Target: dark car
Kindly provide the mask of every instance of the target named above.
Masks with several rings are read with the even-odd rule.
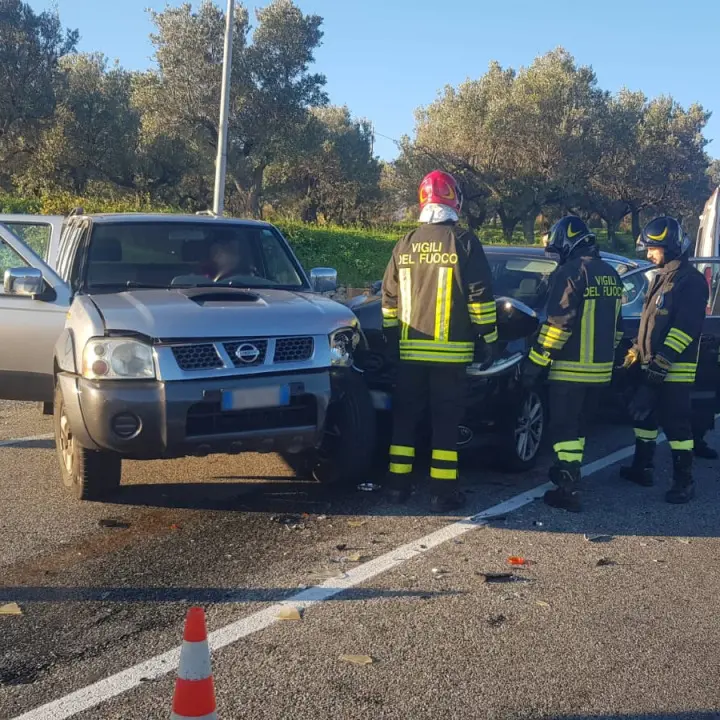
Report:
[[[459,446],[470,449],[490,444],[502,451],[497,454],[507,469],[519,471],[528,469],[534,465],[543,441],[548,418],[545,393],[542,387],[529,391],[523,390],[519,382],[522,361],[539,326],[543,320],[550,276],[558,264],[539,247],[503,247],[485,246],[485,252],[491,268],[498,312],[499,338],[495,363],[487,371],[480,371],[476,365],[468,367],[469,385],[466,419],[459,433]],[[368,342],[368,350],[358,358],[372,393],[376,409],[381,413],[381,428],[391,406],[391,393],[397,366],[388,358],[382,334],[380,283],[376,283],[368,294],[352,299],[348,303],[359,319]],[[652,265],[646,261],[603,252],[601,256],[618,271],[624,283],[623,316],[626,320],[626,338],[618,349],[619,363],[637,330],[642,303]],[[628,389],[619,376],[614,382],[605,407],[608,411],[622,409]],[[717,361],[717,336],[720,332],[720,318],[707,326],[709,337],[705,339],[704,366],[709,365],[713,347]],[[719,263],[711,273],[717,290],[720,267]]]

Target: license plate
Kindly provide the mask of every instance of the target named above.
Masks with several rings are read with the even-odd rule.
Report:
[[[221,406],[223,411],[277,407],[290,405],[290,390],[288,385],[239,389],[222,392]]]

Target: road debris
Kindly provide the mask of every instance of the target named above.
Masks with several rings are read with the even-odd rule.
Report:
[[[528,565],[528,561],[524,557],[518,556],[510,556],[507,561],[509,565],[514,566],[524,566]]]
[[[368,482],[366,483],[360,483],[357,487],[358,490],[364,492],[374,492],[380,490],[382,486],[378,484]]]
[[[367,655],[341,655],[340,660],[347,663],[361,666],[373,664],[374,660],[371,656]]]
[[[347,544],[345,543],[341,543],[336,545],[336,549],[339,551],[343,551],[347,549]]]
[[[515,581],[516,578],[512,572],[504,572],[500,573],[490,572],[480,572],[479,575],[483,578],[485,583],[506,583]]]
[[[23,615],[23,611],[17,603],[12,602],[7,604],[0,606],[0,615],[17,616]]]
[[[300,621],[302,618],[300,611],[296,607],[292,606],[284,606],[277,615],[278,619],[285,621]]]
[[[177,523],[173,523],[168,527],[172,530],[177,531],[181,529],[180,525],[176,524]]]
[[[327,520],[328,516],[326,515],[320,515],[316,517],[317,521],[322,521]]]
[[[365,561],[370,558],[357,552],[342,558],[343,561],[352,562],[361,562]]]
[[[676,538],[676,541],[682,544],[690,545],[692,543],[691,542],[690,538],[678,538],[680,537]]]
[[[584,537],[585,540],[592,543],[608,543],[612,541],[614,537],[610,535],[589,535],[585,534]]]
[[[361,527],[367,523],[367,520],[352,520],[352,519],[347,521],[348,526],[355,528],[357,528]]]
[[[443,568],[432,568],[431,570],[432,574],[436,577],[442,577],[446,575],[450,574],[449,571]]]
[[[506,615],[500,614],[490,616],[487,620],[488,625],[492,627],[498,627],[502,625],[507,619]]]
[[[537,605],[544,608],[551,608],[551,605],[548,603],[544,601],[539,600],[537,601],[536,602],[536,606]]]
[[[596,564],[597,567],[605,567],[616,566],[617,564],[618,563],[610,559],[604,557],[599,559],[598,560]]]
[[[104,528],[123,529],[127,529],[131,527],[131,523],[127,521],[117,518],[103,518],[98,521],[98,525]]]

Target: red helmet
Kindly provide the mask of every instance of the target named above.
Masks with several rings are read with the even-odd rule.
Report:
[[[430,204],[439,204],[447,206],[458,212],[459,212],[462,206],[462,193],[458,184],[452,175],[443,171],[438,170],[434,170],[424,177],[419,188],[419,200],[421,209]]]

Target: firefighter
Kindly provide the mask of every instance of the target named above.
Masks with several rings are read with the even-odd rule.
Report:
[[[557,488],[545,492],[544,500],[548,505],[574,512],[581,511],[579,488],[591,389],[610,385],[615,350],[623,335],[620,313],[623,287],[617,272],[600,258],[594,235],[580,218],[568,215],[552,226],[545,252],[557,257],[559,265],[551,276],[547,307],[547,317],[524,363],[522,377],[523,385],[528,389],[535,387],[545,375],[549,381],[550,432],[555,458],[548,475]]]
[[[472,232],[458,227],[462,196],[459,186],[450,174],[437,170],[426,175],[419,188],[420,226],[397,243],[385,273],[382,288],[383,327],[388,344],[399,353],[398,373],[393,401],[393,433],[387,482],[390,500],[403,503],[409,496],[416,449],[416,430],[426,407],[430,409],[432,433],[430,510],[434,512],[450,512],[463,506],[466,498],[458,489],[458,429],[464,414],[467,366],[480,356],[481,366],[488,367],[492,360],[492,344],[497,340],[496,309],[492,288],[490,268],[479,240]]]
[[[700,337],[708,298],[708,287],[703,275],[688,262],[690,240],[676,219],[662,215],[646,225],[639,240],[640,247],[647,250],[647,256],[659,269],[646,295],[637,339],[625,358],[625,367],[639,370],[639,387],[629,407],[635,426],[635,453],[632,466],[621,468],[621,477],[643,486],[653,486],[653,461],[659,425],[663,427],[672,452],[673,466],[673,483],[665,498],[670,503],[686,503],[694,497],[695,489],[692,474],[693,440],[690,393],[696,376]]]

